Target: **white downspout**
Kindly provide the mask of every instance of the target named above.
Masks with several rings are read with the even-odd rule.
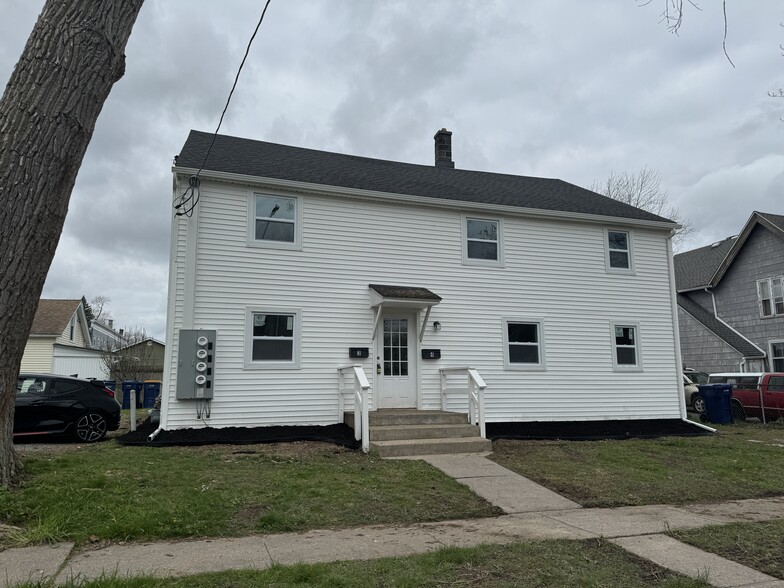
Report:
[[[677,380],[680,404],[681,420],[687,420],[687,413],[685,403],[682,370],[682,358],[680,344],[677,299],[674,271],[674,267],[672,245],[672,240],[675,230],[672,230],[667,240],[668,274],[670,289],[672,323],[674,348],[675,352]]]
[[[686,408],[682,369],[682,357],[680,343],[676,285],[675,283],[674,266],[672,246],[672,238],[676,230],[672,230],[667,240],[668,269],[670,290],[673,336],[677,373],[677,378],[680,406],[681,420],[711,432],[715,432],[717,430],[707,426],[693,421],[689,421]]]

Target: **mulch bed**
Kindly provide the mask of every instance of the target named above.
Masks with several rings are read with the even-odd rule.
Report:
[[[331,443],[358,450],[362,444],[354,438],[354,431],[344,423],[322,426],[286,426],[180,429],[160,432],[151,443],[146,439],[157,428],[146,420],[136,430],[115,438],[120,443],[126,445],[161,447],[166,446],[195,446],[219,444],[237,445],[299,441],[317,441]],[[665,436],[704,436],[712,433],[694,424],[677,419],[631,420],[548,422],[498,422],[485,424],[488,439],[575,440],[627,439],[632,438],[655,438]]]
[[[354,431],[345,424],[336,424],[324,426],[287,426],[207,428],[161,431],[151,443],[146,439],[157,428],[148,421],[143,423],[134,431],[116,438],[119,443],[126,445],[161,447],[166,446],[195,446],[219,444],[237,445],[301,441],[318,441],[332,443],[357,450],[361,444],[354,437]]]
[[[560,422],[555,421],[543,422],[498,422],[485,424],[487,437],[493,440],[499,439],[576,440],[624,439],[635,438],[655,438],[665,436],[702,436],[714,434],[694,424],[678,419],[646,419],[641,420],[578,421]]]

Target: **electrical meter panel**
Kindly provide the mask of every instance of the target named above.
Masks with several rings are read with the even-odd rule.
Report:
[[[180,330],[179,339],[176,398],[181,400],[188,399],[212,399],[213,395],[214,369],[216,330],[194,329]]]

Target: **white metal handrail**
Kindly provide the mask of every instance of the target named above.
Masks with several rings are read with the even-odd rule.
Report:
[[[370,384],[361,365],[355,364],[338,367],[338,375],[339,379],[338,394],[339,420],[342,420],[344,409],[344,395],[348,389],[348,384],[347,380],[351,382],[351,391],[353,391],[354,424],[355,440],[361,440],[362,451],[366,453],[369,451],[369,396]]]
[[[452,368],[443,368],[439,370],[441,383],[441,398],[442,410],[448,410],[448,396],[450,392],[459,392],[468,396],[468,419],[471,424],[478,424],[481,437],[486,438],[484,396],[484,392],[487,386],[476,369],[469,367],[456,367]],[[467,375],[467,382],[465,386],[450,388],[448,384],[449,375],[463,375]]]

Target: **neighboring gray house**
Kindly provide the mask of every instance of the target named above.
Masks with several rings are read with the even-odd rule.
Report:
[[[738,371],[784,371],[784,216],[758,212],[754,212],[738,236],[674,256],[682,356],[684,366],[707,372]]]

